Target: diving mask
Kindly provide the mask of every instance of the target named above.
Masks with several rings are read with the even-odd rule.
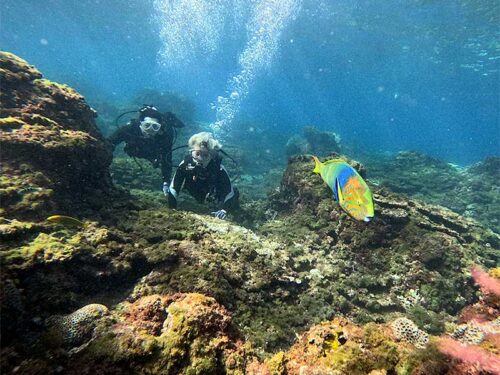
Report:
[[[160,130],[161,126],[161,124],[153,118],[149,117],[145,117],[141,122],[139,127],[141,131],[145,137],[149,137],[153,136]]]
[[[191,155],[195,162],[204,166],[206,166],[211,159],[211,155],[209,150],[207,149],[192,149],[191,151]]]

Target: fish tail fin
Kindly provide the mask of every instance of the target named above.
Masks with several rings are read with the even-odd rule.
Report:
[[[312,157],[315,162],[315,167],[313,171],[313,172],[318,174],[318,172],[319,174],[322,166],[322,164],[316,156],[312,156]]]

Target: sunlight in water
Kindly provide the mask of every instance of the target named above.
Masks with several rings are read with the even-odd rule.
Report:
[[[256,3],[252,16],[247,25],[248,41],[238,60],[239,71],[228,80],[226,95],[218,97],[213,106],[216,112],[216,120],[211,126],[214,132],[226,131],[239,110],[241,102],[248,93],[251,85],[260,73],[271,66],[279,47],[280,38],[282,31],[290,21],[294,20],[300,10],[300,0],[263,0]]]
[[[218,51],[221,37],[224,27],[229,0],[155,0],[154,4],[157,11],[156,20],[160,27],[160,37],[162,41],[162,47],[159,53],[159,60],[162,65],[169,67],[173,67],[203,59],[208,61]]]
[[[246,24],[247,41],[238,57],[238,67],[234,75],[228,79],[225,94],[218,96],[212,107],[217,117],[210,127],[216,132],[226,131],[239,110],[242,101],[247,95],[251,86],[259,74],[271,66],[277,53],[282,32],[289,22],[295,19],[300,9],[301,0],[261,0],[245,2],[238,0],[154,0],[157,11],[156,20],[160,26],[160,35],[162,42],[159,58],[160,63],[168,68],[173,68],[201,60],[209,61],[221,50],[221,39],[227,28]],[[242,18],[244,7],[249,8],[247,20]]]

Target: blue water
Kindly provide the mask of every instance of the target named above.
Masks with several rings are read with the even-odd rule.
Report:
[[[383,0],[363,1],[263,0],[50,0],[39,2],[32,0],[5,0],[1,2],[0,48],[17,54],[36,66],[47,78],[74,86],[92,103],[102,100],[114,103],[127,103],[140,89],[174,90],[196,103],[196,119],[215,124],[214,131],[224,133],[235,131],[243,121],[260,130],[290,134],[301,133],[303,126],[311,125],[338,133],[344,141],[370,151],[418,150],[457,164],[469,164],[500,153],[500,3],[496,1]]]

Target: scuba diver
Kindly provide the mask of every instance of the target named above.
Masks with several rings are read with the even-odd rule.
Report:
[[[220,219],[225,219],[228,211],[238,208],[239,204],[239,192],[232,184],[227,171],[221,163],[222,159],[218,151],[225,153],[221,149],[221,145],[209,132],[202,132],[194,135],[188,140],[189,153],[179,165],[176,171],[169,189],[168,200],[169,208],[177,208],[177,198],[179,193],[182,188],[186,189],[198,202],[202,203],[206,201],[211,201],[215,203],[216,207],[212,215]]]
[[[171,112],[161,113],[153,105],[145,105],[138,111],[139,115],[138,119],[132,119],[125,125],[116,130],[108,139],[115,147],[120,143],[125,142],[124,150],[126,154],[132,157],[142,158],[150,161],[155,169],[160,166],[163,180],[162,190],[165,196],[168,196],[172,166],[172,147],[175,140],[176,133],[176,129],[184,127],[184,123],[181,121]],[[131,111],[118,116],[117,120],[126,113],[137,112]]]

